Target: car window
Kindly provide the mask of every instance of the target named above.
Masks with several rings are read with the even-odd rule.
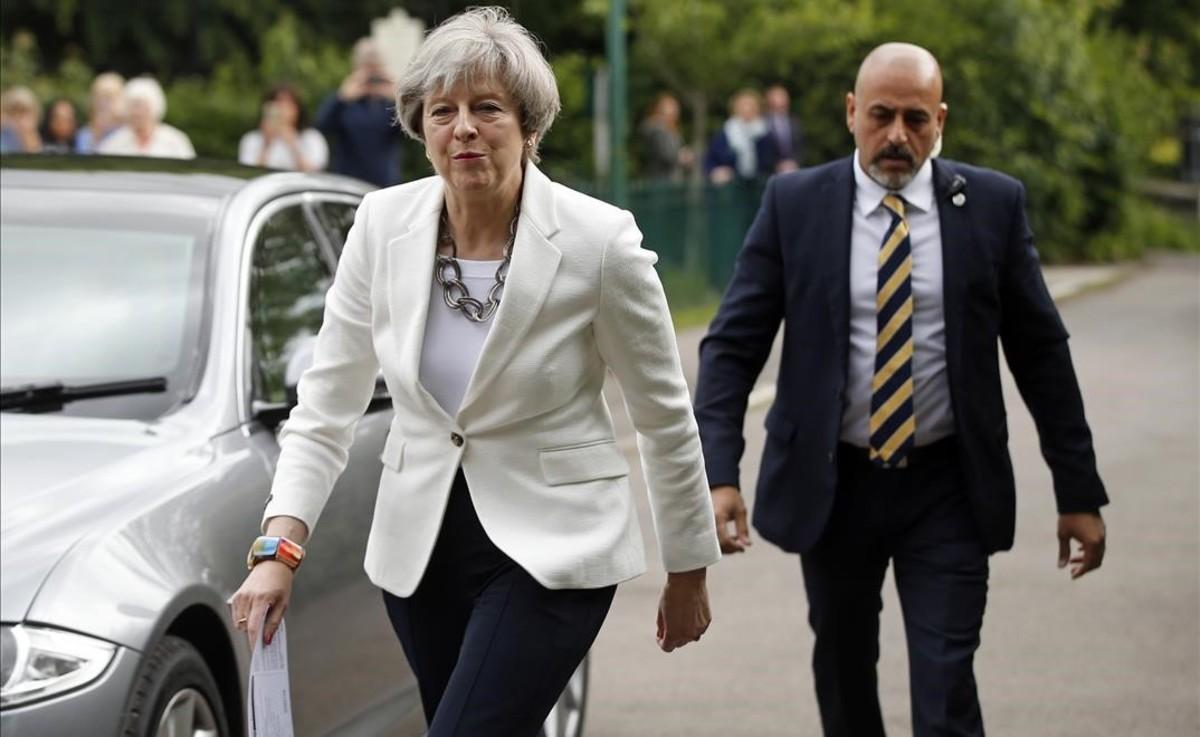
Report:
[[[287,401],[287,384],[293,383],[311,358],[311,350],[322,321],[325,294],[332,281],[331,271],[321,256],[319,245],[300,204],[276,212],[264,225],[255,242],[251,278],[250,310],[253,351],[253,397],[271,403]]]
[[[5,388],[59,383],[71,387],[156,378],[165,379],[166,391],[77,399],[54,411],[76,416],[155,419],[186,403],[204,366],[207,299],[207,265],[215,207],[209,200],[168,194],[57,190],[49,197],[46,190],[5,188],[0,213],[0,382]]]
[[[316,204],[315,209],[329,239],[339,257],[349,232],[353,224],[357,207],[356,203],[325,201]]]

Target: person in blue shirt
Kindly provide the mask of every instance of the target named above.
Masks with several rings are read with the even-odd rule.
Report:
[[[316,115],[316,126],[329,142],[332,150],[330,171],[364,180],[383,187],[400,183],[400,150],[402,131],[394,122],[395,100],[395,83],[385,66],[379,49],[370,38],[362,38],[354,47],[354,69],[337,90],[323,101]]]

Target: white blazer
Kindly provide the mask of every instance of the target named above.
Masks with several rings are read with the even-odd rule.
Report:
[[[602,389],[607,368],[619,379],[635,428],[665,570],[674,573],[715,564],[720,555],[699,438],[664,292],[631,214],[550,181],[533,164],[526,164],[521,214],[505,289],[458,413],[451,417],[419,382],[420,355],[433,281],[435,245],[444,196],[442,179],[436,176],[370,193],[360,205],[328,297],[312,365],[298,384],[299,402],[280,433],[281,453],[262,523],[279,514],[300,518],[312,531],[347,458],[355,424],[368,405],[380,367],[396,410],[382,456],[383,467],[365,559],[365,571],[375,584],[399,596],[409,596],[419,584],[435,543],[453,479],[461,464],[481,525],[497,546],[547,588],[594,588],[618,583],[645,572],[645,556],[625,460],[618,448]]]

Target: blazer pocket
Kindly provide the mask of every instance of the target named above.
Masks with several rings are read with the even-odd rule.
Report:
[[[393,432],[389,432],[383,449],[380,455],[380,459],[386,467],[398,472],[402,464],[404,447],[405,443],[402,437]]]
[[[618,449],[614,440],[604,440],[561,447],[544,449],[539,451],[540,462],[544,478],[549,485],[554,486],[608,478],[614,478],[628,475],[629,467],[625,459]]]

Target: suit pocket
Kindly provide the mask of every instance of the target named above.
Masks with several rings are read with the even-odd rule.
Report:
[[[389,432],[383,449],[380,455],[380,458],[384,465],[394,471],[399,471],[402,465],[404,448],[405,443],[402,437],[393,432]]]
[[[548,484],[552,486],[625,476],[629,473],[629,467],[624,457],[617,448],[614,440],[603,440],[586,443],[539,450],[540,462],[544,478]]]

